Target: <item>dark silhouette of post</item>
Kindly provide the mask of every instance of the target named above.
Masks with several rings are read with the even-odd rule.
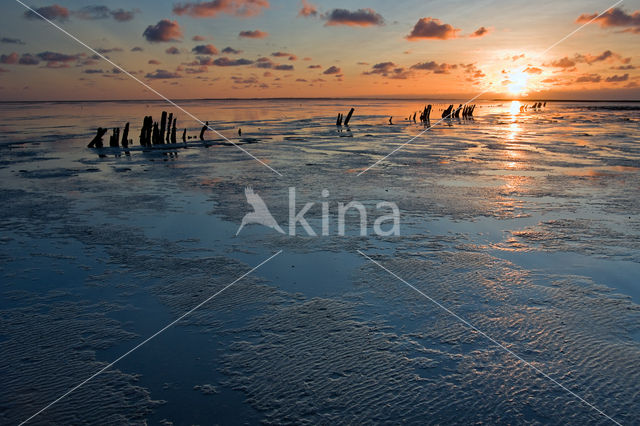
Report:
[[[160,127],[158,143],[163,144],[164,142],[166,127],[167,114],[166,111],[163,111],[161,116],[161,120]]]
[[[153,141],[153,145],[156,145],[161,143],[160,138],[160,133],[159,129],[158,124],[159,123],[155,122],[153,124],[153,135],[152,137]]]
[[[128,136],[129,132],[130,123],[128,121],[125,125],[124,129],[122,134],[121,145],[123,148],[127,148],[129,144]]]
[[[99,127],[97,131],[96,135],[88,145],[88,148],[102,148],[103,146],[103,142],[102,137],[106,134],[107,130],[107,129]]]
[[[185,144],[187,141],[187,129],[184,129],[182,137],[182,140]]]
[[[119,147],[119,132],[120,132],[119,128],[114,128],[113,131],[112,135],[110,136],[109,145],[110,147],[114,147],[115,148]]]
[[[168,123],[167,121],[168,126],[166,136],[166,142],[167,144],[170,143],[171,138],[171,134],[173,121],[173,113],[170,113],[168,119]]]
[[[175,144],[176,142],[177,144],[176,134],[176,130],[177,118],[174,118],[173,121],[172,125],[171,138],[171,143]]]
[[[354,108],[351,108],[344,121],[344,125],[347,126],[348,126],[350,120],[355,110]]]
[[[202,128],[200,134],[200,140],[203,141],[204,141],[204,134],[206,130],[207,130],[209,126],[207,121],[205,125]]]

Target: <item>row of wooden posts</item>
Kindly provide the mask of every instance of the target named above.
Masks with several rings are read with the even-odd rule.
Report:
[[[154,145],[173,144],[177,144],[177,117],[176,119],[171,112],[168,116],[166,111],[162,111],[160,123],[154,122],[152,116],[145,116],[143,120],[142,127],[139,137],[140,145],[146,147]],[[112,134],[109,139],[109,147],[118,147],[127,148],[133,144],[133,140],[128,138],[129,132],[129,123],[126,123],[122,132],[122,137],[120,137],[120,128],[114,128]],[[102,139],[109,129],[99,127],[97,131],[96,135],[88,145],[89,148],[102,148],[104,145]],[[204,140],[204,134],[209,127],[208,122],[202,127],[200,134],[200,140]],[[186,143],[187,139],[192,137],[187,137],[187,129],[183,129],[181,141]]]

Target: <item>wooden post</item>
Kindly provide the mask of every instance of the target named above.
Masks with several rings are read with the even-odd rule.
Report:
[[[171,133],[173,121],[173,113],[171,113],[169,114],[168,123],[167,121],[168,126],[166,136],[166,142],[167,144],[170,143],[171,137]]]
[[[175,144],[176,142],[176,128],[177,118],[174,118],[173,120],[171,136],[171,143]]]
[[[156,145],[160,143],[160,134],[158,124],[159,123],[155,122],[153,124],[153,132],[152,141],[153,145]]]
[[[183,132],[182,139],[182,140],[185,144],[187,141],[187,129],[185,128]]]
[[[161,117],[160,127],[158,143],[163,144],[164,142],[166,127],[167,114],[166,111],[163,111]]]
[[[348,125],[353,113],[356,110],[353,108],[352,107],[347,115],[346,119],[344,121],[344,125],[347,126],[349,126]]]
[[[97,131],[96,135],[88,145],[88,148],[102,148],[103,146],[103,141],[102,139],[105,134],[108,130],[100,127]]]
[[[111,147],[115,147],[115,148],[119,147],[119,128],[115,128],[114,127],[113,132],[110,138],[109,146]]]
[[[121,145],[122,147],[127,148],[129,143],[128,138],[129,128],[130,124],[128,121],[125,126],[122,134]]]
[[[207,130],[209,125],[208,124],[208,120],[205,125],[202,128],[200,134],[200,140],[203,141],[204,141],[204,134],[206,130]]]

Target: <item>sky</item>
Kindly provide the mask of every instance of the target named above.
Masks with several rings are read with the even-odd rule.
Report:
[[[64,0],[57,2],[31,0],[27,5],[149,86],[171,99],[216,98],[334,97],[467,98],[483,93],[483,98],[528,99],[640,99],[640,0],[623,1],[580,30],[581,26],[612,6],[610,1],[442,1],[409,0],[393,2],[386,0],[347,1],[319,0],[108,1]],[[0,18],[0,100],[72,100],[153,99],[158,97],[120,70],[14,0],[3,0]]]

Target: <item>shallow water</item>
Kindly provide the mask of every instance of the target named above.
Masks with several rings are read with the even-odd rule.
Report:
[[[0,103],[1,236],[0,241],[0,368],[5,386],[0,391],[0,422],[19,423],[280,249],[283,253],[35,418],[32,423],[322,423],[408,422],[413,423],[607,423],[605,417],[357,253],[362,251],[619,422],[639,423],[640,389],[640,215],[640,103],[548,103],[545,109],[520,113],[518,102],[480,102],[473,120],[430,121],[435,126],[362,175],[358,173],[425,129],[403,119],[425,103],[402,100],[247,100],[241,101],[183,101],[181,105],[233,141],[257,139],[243,147],[283,175],[279,176],[232,145],[192,146],[172,152],[139,152],[99,155],[85,147],[98,126],[111,127],[130,121],[135,146],[142,116],[174,111],[159,102]],[[318,234],[321,230],[320,203],[328,200],[332,219],[328,236],[309,237],[300,226],[294,238],[254,224],[235,234],[248,208],[244,188],[253,187],[285,230],[289,211],[288,187],[295,187],[298,210],[307,202],[316,203],[305,217]],[[400,236],[373,236],[372,225],[378,201],[396,202],[401,211]],[[347,216],[346,236],[337,235],[337,202],[362,201],[369,214],[367,236],[360,236],[357,216]],[[349,128],[336,129],[335,114],[357,108]],[[201,126],[178,113],[178,126],[196,137]],[[435,102],[432,118],[451,102]]]

